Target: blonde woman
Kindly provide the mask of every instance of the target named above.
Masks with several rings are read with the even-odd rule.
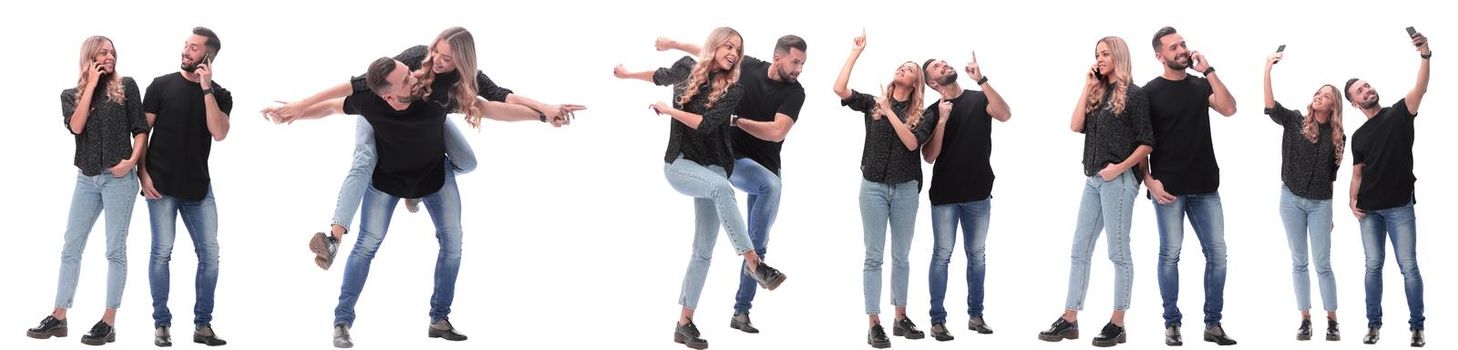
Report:
[[[115,341],[115,317],[122,298],[127,271],[126,242],[135,200],[140,190],[136,169],[149,129],[143,113],[140,89],[132,78],[122,76],[116,71],[117,53],[111,40],[103,36],[91,36],[84,41],[80,51],[80,77],[75,88],[67,89],[61,93],[61,110],[64,124],[75,139],[74,165],[79,169],[64,240],[57,294],[52,314],[43,319],[38,326],[27,330],[28,337],[43,339],[68,336],[67,312],[72,306],[79,278],[81,257],[91,230],[99,216],[105,211],[107,274],[106,308],[101,319],[80,339],[83,344],[100,345]]]
[[[877,349],[891,346],[879,319],[883,259],[888,221],[892,232],[892,284],[891,303],[896,308],[893,334],[911,339],[920,339],[926,337],[906,316],[910,248],[913,236],[922,178],[921,167],[921,147],[929,138],[938,121],[936,117],[923,117],[923,72],[918,64],[909,61],[900,65],[880,97],[848,89],[849,78],[854,66],[866,45],[865,32],[853,40],[854,45],[833,89],[843,105],[863,114],[866,131],[861,162],[862,178],[859,199],[866,253],[863,270],[863,288],[866,314],[869,320],[868,343]],[[946,102],[938,106],[942,115],[949,113],[952,103]]]
[[[693,243],[693,255],[684,279],[680,296],[681,314],[674,333],[674,341],[694,349],[706,349],[709,342],[702,338],[692,319],[706,279],[717,232],[721,223],[736,252],[744,257],[745,272],[764,288],[773,290],[786,279],[786,275],[763,263],[754,249],[743,217],[736,202],[734,189],[729,180],[735,159],[728,141],[731,116],[744,93],[738,82],[741,69],[738,61],[743,57],[743,39],[737,31],[728,27],[721,27],[714,30],[706,41],[699,57],[685,56],[669,68],[660,68],[654,71],[630,72],[620,65],[615,68],[614,75],[619,78],[645,80],[661,86],[674,85],[673,103],[659,102],[649,106],[656,114],[669,116],[671,120],[669,142],[665,158],[665,175],[670,185],[679,192],[694,198],[696,227]]]
[[[1131,262],[1129,237],[1132,212],[1139,185],[1134,167],[1150,153],[1155,142],[1145,99],[1139,87],[1132,83],[1129,50],[1122,38],[1109,36],[1098,40],[1094,54],[1096,62],[1085,74],[1085,86],[1073,110],[1070,127],[1073,132],[1084,133],[1083,174],[1086,178],[1072,245],[1072,253],[1067,296],[1064,313],[1048,330],[1038,334],[1041,340],[1053,342],[1080,337],[1077,321],[1078,312],[1083,309],[1089,281],[1091,259],[1100,230],[1107,232],[1108,252],[1115,271],[1114,309],[1110,320],[1092,342],[1094,346],[1107,347],[1126,342],[1124,315],[1130,305],[1133,271]]]
[[[1311,289],[1307,262],[1314,259],[1320,291],[1327,317],[1326,341],[1340,341],[1340,334],[1336,318],[1337,298],[1336,284],[1330,261],[1331,232],[1333,227],[1332,197],[1334,180],[1341,163],[1346,139],[1343,128],[1339,89],[1332,85],[1324,85],[1316,91],[1304,114],[1284,107],[1273,98],[1271,75],[1272,67],[1283,59],[1283,53],[1277,52],[1268,57],[1264,77],[1265,112],[1277,124],[1283,126],[1280,210],[1292,256],[1292,270],[1297,302],[1302,319],[1297,335],[1297,340],[1310,340],[1313,332],[1310,319]],[[1308,259],[1308,240],[1310,245],[1310,259]]]

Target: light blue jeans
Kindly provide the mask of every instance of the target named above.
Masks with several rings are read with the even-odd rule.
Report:
[[[681,156],[664,166],[665,178],[676,191],[694,198],[696,228],[692,246],[691,259],[682,284],[679,305],[689,309],[696,309],[702,291],[706,280],[719,227],[723,226],[729,239],[737,254],[745,254],[754,248],[747,231],[744,219],[738,208],[734,190],[722,166],[704,166]]]
[[[107,170],[95,176],[88,176],[78,173],[64,238],[55,307],[68,309],[72,307],[79,280],[81,258],[90,233],[102,212],[106,212],[106,258],[108,262],[107,279],[106,308],[119,309],[127,274],[126,241],[132,213],[139,190],[139,182],[135,168],[121,177],[115,177]]]
[[[1308,267],[1308,239],[1310,244],[1310,260],[1314,260],[1324,310],[1330,312],[1336,311],[1338,306],[1336,284],[1330,261],[1331,239],[1333,224],[1332,201],[1307,199],[1296,195],[1283,185],[1280,198],[1280,213],[1285,229],[1292,257],[1292,270],[1298,310],[1309,311],[1311,307],[1311,288]]]
[[[219,274],[218,213],[211,186],[203,200],[187,200],[165,195],[158,199],[147,199],[152,229],[152,242],[149,266],[149,278],[154,310],[154,326],[170,327],[172,316],[167,305],[170,291],[170,260],[176,236],[176,219],[180,215],[193,243],[198,262],[195,279],[196,299],[194,310],[194,325],[199,326],[210,325],[214,303],[214,296]]]
[[[1163,303],[1165,327],[1182,324],[1182,315],[1178,309],[1179,279],[1178,266],[1184,235],[1184,220],[1187,215],[1201,245],[1205,260],[1204,281],[1205,302],[1203,308],[1205,315],[1204,322],[1206,326],[1220,325],[1224,301],[1223,294],[1227,271],[1226,248],[1223,232],[1223,209],[1218,192],[1201,194],[1179,195],[1171,204],[1160,204],[1153,200],[1160,239],[1160,248],[1158,264],[1158,279]]]
[[[431,297],[429,315],[432,322],[449,319],[462,253],[463,228],[461,224],[462,206],[454,171],[445,171],[445,183],[437,192],[425,196],[421,200],[434,223],[439,249],[434,275],[434,291]],[[335,312],[335,325],[352,326],[356,316],[355,307],[368,276],[372,261],[389,229],[391,218],[400,198],[380,191],[370,186],[366,191],[362,207],[361,230],[347,261],[340,294]],[[447,160],[446,169],[453,167]]]
[[[1412,201],[1403,206],[1379,210],[1367,211],[1365,217],[1359,221],[1365,256],[1365,283],[1367,315],[1370,328],[1380,328],[1382,324],[1382,311],[1381,304],[1383,289],[1382,274],[1386,253],[1386,241],[1391,240],[1396,261],[1403,276],[1405,293],[1409,309],[1409,330],[1420,330],[1425,328],[1423,282],[1417,263],[1416,252],[1416,222],[1414,205]]]
[[[1091,267],[1091,257],[1101,230],[1107,232],[1107,253],[1114,267],[1114,310],[1126,310],[1130,308],[1133,271],[1130,244],[1130,237],[1132,212],[1139,185],[1132,170],[1123,173],[1110,182],[1097,175],[1088,177],[1085,182],[1072,244],[1071,263],[1065,308],[1073,310],[1083,310],[1089,282]]]
[[[356,142],[352,165],[342,185],[338,197],[332,224],[339,225],[348,231],[356,213],[359,209],[365,192],[369,185],[378,160],[373,129],[364,117],[357,117]],[[446,152],[456,173],[465,174],[474,170],[477,166],[477,161],[473,150],[457,126],[448,119],[444,123],[445,132],[443,139]]]
[[[966,300],[969,317],[981,317],[983,312],[984,286],[986,265],[985,260],[985,249],[990,218],[991,198],[983,200],[932,206],[931,211],[934,240],[932,257],[928,275],[931,305],[930,310],[932,324],[944,324],[947,314],[944,303],[948,281],[948,266],[956,244],[959,222],[964,236],[964,250],[967,258],[966,279],[968,294]]]
[[[888,222],[892,232],[891,239],[892,250],[891,295],[891,305],[899,307],[906,306],[910,271],[909,256],[919,202],[919,183],[914,180],[897,184],[886,184],[862,179],[859,202],[864,234],[865,256],[863,268],[863,287],[865,311],[868,315],[880,315],[879,303],[882,285],[882,269]]]
[[[769,231],[777,216],[780,202],[781,186],[781,177],[750,158],[740,158],[735,161],[734,171],[730,178],[731,184],[747,194],[747,220],[749,236],[757,253],[761,259],[766,258]],[[758,288],[757,282],[750,276],[740,273],[740,282],[736,294],[735,313],[747,313],[751,307]]]

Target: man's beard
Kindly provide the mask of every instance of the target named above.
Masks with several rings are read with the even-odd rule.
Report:
[[[1166,65],[1171,69],[1178,70],[1184,70],[1189,68],[1192,64],[1190,56],[1187,54],[1183,54],[1185,55],[1178,56],[1173,60],[1166,61]],[[1184,58],[1185,63],[1181,64],[1179,58]]]
[[[1362,108],[1366,109],[1370,109],[1375,108],[1379,106],[1380,96],[1374,92],[1371,100],[1366,103],[1362,104]]]
[[[936,84],[943,86],[949,85],[953,83],[957,80],[958,76],[957,72],[953,71],[953,72],[934,81]]]
[[[797,78],[782,68],[777,69],[778,76],[786,83],[797,83]]]

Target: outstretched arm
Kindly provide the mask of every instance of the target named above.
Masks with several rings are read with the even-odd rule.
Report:
[[[1415,86],[1407,95],[1405,100],[1408,111],[1411,115],[1416,116],[1422,100],[1428,88],[1430,69],[1429,71],[1430,59],[1425,57],[1431,54],[1426,37],[1419,33],[1413,37],[1413,44],[1417,46],[1420,53],[1424,57],[1421,61]]]
[[[702,50],[700,45],[687,42],[678,41],[665,37],[658,37],[655,42],[655,47],[658,51],[679,50],[689,55],[697,57],[701,54]]]
[[[836,81],[833,89],[837,96],[843,100],[851,97],[851,91],[848,87],[848,81],[851,73],[859,57],[865,48],[866,42],[866,35],[864,29],[862,34],[854,39],[853,43],[854,45],[849,56]]]

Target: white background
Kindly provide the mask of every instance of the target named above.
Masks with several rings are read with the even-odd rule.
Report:
[[[330,326],[348,243],[332,271],[317,270],[305,245],[310,233],[326,229],[340,183],[349,164],[355,121],[348,116],[281,126],[266,123],[256,112],[276,99],[296,100],[362,72],[371,59],[430,41],[443,28],[460,24],[474,32],[482,69],[503,86],[547,103],[580,103],[590,106],[570,128],[491,122],[469,137],[481,162],[480,170],[458,178],[467,211],[464,257],[452,320],[472,340],[455,344],[424,337],[436,245],[428,215],[398,212],[359,304],[354,338],[361,348],[681,348],[669,338],[693,229],[691,202],[665,184],[661,168],[668,121],[647,111],[648,104],[669,98],[670,90],[610,76],[615,63],[642,70],[667,65],[682,55],[652,50],[659,34],[699,43],[714,26],[731,25],[743,34],[748,54],[769,60],[774,39],[790,32],[808,40],[807,101],[784,149],[784,196],[768,259],[791,276],[779,291],[761,292],[752,315],[762,334],[748,335],[728,328],[739,261],[721,238],[696,320],[714,348],[864,348],[865,325],[861,288],[862,232],[856,198],[863,130],[859,115],[840,106],[830,89],[856,34],[866,28],[870,44],[850,84],[865,91],[887,82],[899,62],[941,58],[960,68],[975,48],[985,73],[1012,107],[1012,121],[994,124],[993,165],[997,173],[988,257],[986,317],[997,334],[979,336],[963,329],[963,252],[954,253],[947,304],[956,341],[893,339],[896,349],[1085,347],[1111,309],[1112,272],[1100,239],[1083,324],[1085,339],[1049,345],[1033,338],[1063,310],[1072,227],[1080,192],[1082,136],[1068,131],[1068,118],[1098,37],[1121,35],[1132,49],[1135,81],[1142,84],[1162,72],[1148,43],[1156,28],[1171,24],[1208,57],[1239,103],[1236,116],[1211,120],[1222,176],[1229,263],[1224,324],[1244,346],[1293,348],[1298,317],[1292,297],[1289,251],[1278,214],[1280,129],[1261,113],[1261,72],[1266,54],[1282,43],[1290,46],[1275,74],[1277,99],[1291,106],[1305,105],[1318,86],[1359,76],[1369,80],[1390,106],[1412,87],[1419,60],[1402,29],[1411,24],[1430,37],[1437,57],[1415,144],[1420,247],[1433,347],[1449,347],[1453,290],[1451,219],[1454,184],[1448,181],[1455,77],[1447,67],[1458,47],[1458,32],[1436,2],[1034,2],[800,3],[778,2],[443,2],[337,3],[273,2],[33,3],[0,14],[7,124],[3,177],[10,199],[2,212],[7,241],[0,248],[0,280],[8,286],[0,304],[0,348],[71,349],[104,308],[104,235],[99,224],[86,251],[69,338],[39,341],[20,335],[52,309],[60,247],[75,176],[72,138],[62,127],[57,95],[75,84],[78,47],[89,34],[108,35],[119,51],[118,70],[142,83],[177,70],[182,43],[194,25],[211,26],[222,38],[215,79],[234,93],[230,136],[213,146],[211,168],[220,215],[221,271],[213,325],[232,348],[330,347]],[[1363,258],[1356,222],[1344,205],[1350,162],[1338,175],[1333,252],[1345,339],[1337,345],[1316,341],[1301,346],[1364,349]],[[1143,200],[1135,208],[1133,231],[1135,282],[1127,348],[1161,348],[1160,302],[1155,275],[1157,240],[1151,206]],[[147,277],[150,233],[145,202],[138,198],[131,227],[128,282],[114,348],[152,348]],[[194,347],[188,340],[195,256],[181,226],[172,265],[172,309],[179,347]],[[1194,233],[1187,231],[1181,282],[1188,348],[1214,347],[1199,341],[1202,257]],[[910,315],[927,329],[926,273],[931,249],[929,204],[923,200],[911,257]],[[1400,275],[1391,257],[1385,273],[1386,333],[1381,348],[1406,347],[1406,309]],[[1364,117],[1344,102],[1348,135],[1362,124]]]

